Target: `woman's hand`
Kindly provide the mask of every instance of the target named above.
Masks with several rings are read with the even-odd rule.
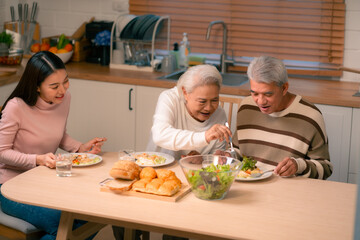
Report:
[[[56,165],[55,156],[53,153],[46,153],[48,154],[41,155],[37,155],[36,158],[36,165],[42,166],[46,166],[50,168],[55,168]]]
[[[274,171],[274,173],[280,176],[285,177],[291,176],[295,174],[297,171],[298,166],[295,160],[288,157],[287,156],[284,160],[279,163],[278,164]]]
[[[219,124],[215,124],[209,129],[205,132],[205,137],[207,142],[209,143],[213,140],[220,139],[218,140],[222,142],[224,139],[228,142],[231,140],[229,140],[232,134],[229,128],[223,125]]]
[[[78,151],[79,152],[81,153],[86,152],[94,154],[101,152],[101,148],[103,144],[107,139],[105,138],[101,138],[97,137],[89,141],[88,142],[81,145]]]

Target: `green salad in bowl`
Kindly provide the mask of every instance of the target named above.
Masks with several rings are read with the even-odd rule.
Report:
[[[187,180],[191,187],[192,191],[197,198],[208,200],[216,200],[223,199],[226,195],[240,170],[243,164],[238,160],[230,157],[213,155],[197,155],[195,156],[189,156],[181,159],[179,162],[185,175]]]

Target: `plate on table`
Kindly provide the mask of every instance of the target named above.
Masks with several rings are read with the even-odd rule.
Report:
[[[102,157],[94,154],[86,153],[70,153],[66,154],[62,154],[63,157],[72,159],[73,164],[71,165],[74,167],[78,167],[91,166],[99,163],[102,161]]]
[[[163,153],[159,152],[136,152],[132,154],[135,158],[135,163],[142,167],[158,167],[168,165],[174,162],[174,157],[168,154]],[[161,162],[157,163],[155,162],[159,159],[162,160]]]
[[[249,178],[239,177],[239,175],[234,179],[237,181],[256,181],[265,179],[270,178],[273,174],[273,172],[268,172],[264,174],[259,177],[251,178]],[[267,170],[270,169],[263,166],[257,166],[262,172]]]

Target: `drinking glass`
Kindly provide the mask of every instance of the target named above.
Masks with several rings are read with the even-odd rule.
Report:
[[[57,155],[55,159],[56,163],[56,172],[57,176],[62,177],[68,177],[72,175],[71,171],[72,169],[72,160],[69,158],[67,158],[59,154],[60,155]]]

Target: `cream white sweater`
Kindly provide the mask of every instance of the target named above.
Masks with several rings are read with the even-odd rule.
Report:
[[[214,152],[218,149],[225,149],[226,144],[225,141],[221,142],[217,140],[212,141],[208,144],[205,138],[205,132],[215,124],[223,124],[227,121],[225,111],[220,107],[213,113],[209,119],[204,122],[200,122],[194,119],[188,112],[184,103],[179,95],[177,87],[165,91],[160,94],[153,119],[153,126],[152,126],[150,139],[147,147],[147,151],[162,152],[167,153],[175,157],[175,159],[180,159],[181,155],[185,155],[192,150],[195,150],[202,154],[210,154]]]

